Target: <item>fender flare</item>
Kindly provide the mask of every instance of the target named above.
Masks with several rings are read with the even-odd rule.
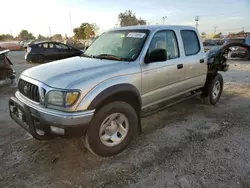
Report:
[[[141,99],[140,94],[138,90],[135,86],[131,85],[132,84],[122,83],[124,84],[119,84],[111,86],[107,88],[97,95],[92,101],[88,107],[88,110],[95,109],[97,109],[95,108],[109,97],[118,93],[125,92],[129,92],[134,93],[137,99],[141,106]]]

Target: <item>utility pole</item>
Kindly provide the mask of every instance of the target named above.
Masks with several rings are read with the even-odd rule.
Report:
[[[165,21],[165,20],[167,17],[168,16],[164,16],[162,17],[163,21],[163,25]]]
[[[195,19],[196,25],[196,29],[198,29],[199,21],[199,16],[196,16]]]
[[[71,15],[71,11],[69,9],[69,15],[70,27],[71,33],[70,31],[71,34],[71,38],[73,35],[73,31],[72,24]]]
[[[214,34],[216,34],[217,28],[217,26],[214,26]]]
[[[48,26],[49,30],[49,36],[51,39],[51,28],[49,27]]]

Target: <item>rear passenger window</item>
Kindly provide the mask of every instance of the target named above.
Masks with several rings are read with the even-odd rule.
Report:
[[[65,45],[61,44],[57,43],[59,44],[55,44],[56,48],[61,49],[70,49]]]
[[[185,55],[188,56],[197,54],[200,50],[200,44],[199,40],[195,31],[189,30],[181,30],[181,35],[184,47]]]
[[[55,47],[54,43],[49,43],[49,47],[51,48],[55,48]]]
[[[44,43],[43,46],[45,48],[49,48],[49,47],[48,43]]]

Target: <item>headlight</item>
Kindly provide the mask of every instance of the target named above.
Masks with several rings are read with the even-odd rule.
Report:
[[[48,95],[47,99],[47,103],[52,105],[65,106],[67,107],[73,105],[79,97],[80,93],[75,91],[51,91],[46,95]]]

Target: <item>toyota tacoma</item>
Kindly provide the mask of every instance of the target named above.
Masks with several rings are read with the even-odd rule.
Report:
[[[162,25],[150,26],[131,26],[112,29],[104,33],[94,41],[92,45],[79,57],[74,57],[41,65],[25,70],[21,75],[18,81],[18,90],[9,100],[9,110],[11,118],[21,126],[35,138],[39,140],[45,140],[52,139],[58,136],[69,138],[77,136],[81,137],[86,147],[94,154],[105,157],[117,154],[124,150],[141,131],[141,118],[148,116],[172,105],[199,95],[207,104],[215,105],[220,98],[223,88],[223,78],[219,71],[227,71],[229,67],[225,53],[228,46],[217,48],[206,53],[203,47],[202,41],[196,28],[189,26],[173,26]]]

